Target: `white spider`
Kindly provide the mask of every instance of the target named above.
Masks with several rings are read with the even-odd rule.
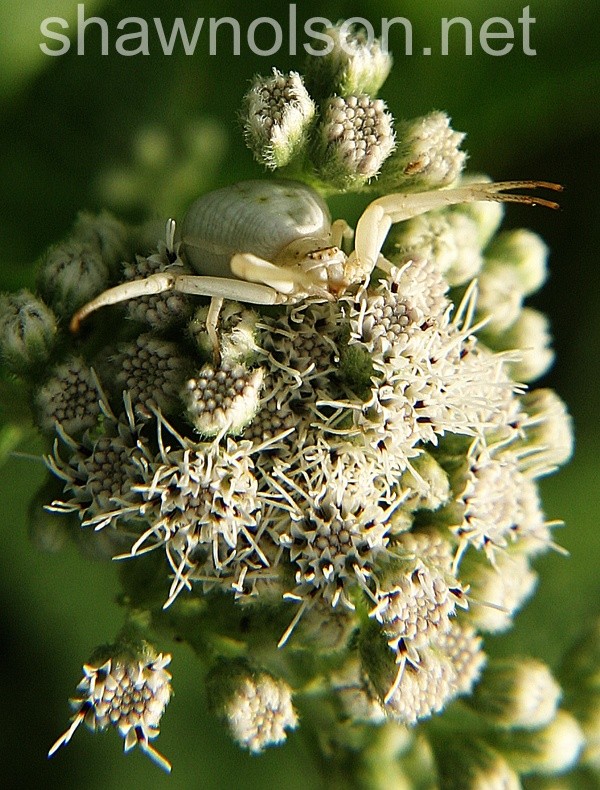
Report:
[[[197,274],[177,274],[171,271],[160,272],[143,279],[122,283],[103,292],[76,312],[70,323],[71,331],[77,332],[82,320],[99,308],[133,298],[172,291],[212,298],[207,326],[217,357],[219,346],[216,328],[223,299],[263,305],[298,302],[310,296],[331,300],[342,294],[350,285],[367,282],[375,266],[382,261],[381,251],[391,225],[429,211],[451,205],[479,201],[515,202],[557,207],[555,202],[527,195],[505,194],[506,190],[543,188],[561,190],[558,184],[538,181],[512,181],[492,183],[473,183],[462,187],[415,193],[395,193],[378,198],[369,204],[357,222],[354,250],[347,256],[341,248],[342,239],[352,239],[352,231],[343,219],[332,222],[326,202],[310,186],[293,181],[262,180],[242,182],[208,193],[193,203],[182,223],[180,237],[183,254]],[[167,223],[167,248],[172,251],[175,241],[175,221],[170,219]]]

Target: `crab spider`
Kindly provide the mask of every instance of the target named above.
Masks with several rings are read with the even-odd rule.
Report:
[[[478,201],[516,202],[557,208],[557,204],[547,199],[511,193],[506,190],[543,188],[559,191],[563,187],[553,183],[537,181],[512,181],[492,183],[474,183],[461,187],[416,193],[394,193],[376,199],[367,206],[356,226],[354,250],[347,256],[341,248],[342,240],[352,238],[352,231],[342,219],[332,223],[326,202],[311,187],[298,182],[266,180],[241,182],[207,194],[192,204],[181,226],[180,241],[186,259],[197,274],[178,274],[167,270],[139,280],[122,283],[105,291],[78,310],[71,319],[70,330],[77,332],[83,319],[99,308],[133,298],[172,291],[211,298],[207,327],[217,357],[219,346],[216,329],[219,311],[224,299],[262,305],[294,303],[311,296],[331,300],[342,294],[350,285],[366,282],[378,262],[384,242],[392,224],[447,206]],[[172,251],[175,241],[175,221],[170,219],[167,223],[167,248]]]

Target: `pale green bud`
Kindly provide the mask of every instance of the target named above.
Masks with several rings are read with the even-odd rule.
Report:
[[[479,553],[469,552],[463,559],[461,566],[461,580],[470,586],[471,606],[465,616],[475,627],[482,631],[493,633],[505,632],[512,624],[512,617],[516,612],[532,594],[537,582],[537,574],[530,568],[528,560],[524,554],[512,553],[498,553],[492,565],[487,558]]]
[[[553,390],[542,388],[526,392],[521,399],[522,405],[528,416],[523,426],[524,430],[524,436],[521,440],[524,446],[531,450],[535,448],[538,452],[534,454],[533,461],[536,466],[542,461],[547,466],[556,467],[564,464],[571,458],[574,443],[573,422],[562,399]]]
[[[369,41],[363,30],[341,22],[334,26],[326,29],[322,32],[329,37],[329,41],[323,42],[322,51],[329,50],[324,54],[313,55],[307,59],[305,80],[310,92],[318,101],[335,94],[342,96],[365,94],[376,96],[389,74],[392,64],[392,55],[383,49],[378,39]]]
[[[413,510],[420,509],[435,510],[447,502],[450,495],[450,486],[448,475],[436,460],[427,451],[423,451],[411,461],[411,468],[404,473],[401,480],[406,490],[415,492],[403,504]]]
[[[86,212],[80,212],[73,229],[73,238],[78,241],[88,246],[98,249],[103,260],[113,272],[120,262],[127,256],[129,232],[124,223],[119,220],[107,211],[103,211],[96,215]]]
[[[491,662],[485,670],[481,681],[476,687],[472,696],[465,700],[473,709],[498,726],[505,728],[537,729],[550,723],[555,716],[562,693],[560,687],[545,664],[531,658],[511,658]]]
[[[228,300],[224,302],[220,313],[218,327],[221,358],[233,362],[247,362],[253,357],[258,349],[257,338],[258,331],[257,324],[259,317],[256,312],[247,308],[236,302]],[[199,307],[188,325],[188,333],[200,352],[207,357],[211,356],[214,350],[211,339],[206,329],[209,307]]]
[[[57,329],[56,317],[49,307],[27,290],[22,290],[14,294],[0,295],[0,354],[4,363],[13,373],[26,374],[47,363],[56,341]]]
[[[547,267],[548,247],[537,234],[525,229],[519,229],[504,232],[498,235],[486,250],[486,259],[484,265],[484,271],[494,271],[497,267],[512,266],[516,274],[521,291],[524,295],[528,295],[538,290],[545,281],[547,274]]]
[[[314,163],[321,178],[329,185],[341,190],[364,185],[378,174],[384,161],[391,153],[394,147],[393,118],[386,110],[386,104],[381,99],[372,99],[365,94],[344,97],[336,96],[324,102],[321,119],[317,132],[317,141],[314,153]]]
[[[569,713],[563,710],[558,710],[552,722],[541,729],[533,730],[518,730],[499,733],[494,737],[495,744],[502,752],[511,766],[520,773],[550,775],[562,773],[570,769],[577,761],[585,745],[585,736],[576,719]]]
[[[28,535],[35,548],[46,553],[57,553],[63,549],[68,541],[73,514],[59,514],[55,512],[49,512],[46,506],[61,494],[63,486],[61,482],[54,477],[50,477],[37,491],[31,501],[28,508]]]
[[[586,737],[586,744],[581,761],[600,772],[600,620],[597,620],[567,653],[563,660],[559,676],[565,690],[565,705],[577,718]]]
[[[554,353],[550,346],[552,339],[550,332],[550,322],[546,315],[532,308],[523,307],[517,317],[508,330],[499,335],[490,336],[490,332],[483,332],[482,337],[487,344],[496,351],[513,350],[518,350],[518,358],[507,363],[509,367],[511,376],[515,380],[521,382],[530,382],[540,377],[550,368],[554,360]]]
[[[423,191],[448,185],[456,181],[465,166],[466,153],[459,150],[465,135],[452,129],[447,115],[442,112],[435,112],[407,121],[399,121],[396,126],[396,149],[383,168],[379,182],[381,187],[394,191]]]
[[[503,756],[481,740],[471,736],[458,739],[451,738],[449,743],[434,743],[434,750],[438,758],[441,790],[521,790],[522,786],[519,777]]]
[[[481,271],[478,280],[478,288],[477,309],[478,317],[487,321],[485,328],[486,335],[497,335],[505,332],[515,323],[521,311],[524,296],[517,272],[510,264],[501,264],[490,270]]]
[[[301,76],[295,72],[284,74],[273,68],[273,76],[269,78],[257,76],[250,90],[244,97],[242,111],[246,143],[259,163],[272,170],[285,166],[304,151],[315,113],[315,105],[304,86]]]
[[[38,287],[43,297],[53,308],[60,317],[69,318],[75,311],[107,288],[109,284],[109,269],[99,250],[82,242],[74,240],[57,245],[49,250],[42,261],[38,276]]]
[[[447,210],[430,212],[413,218],[398,225],[391,235],[391,242],[398,251],[399,256],[412,258],[419,257],[435,262],[435,267],[451,286],[458,286],[471,280],[480,270],[483,260],[479,238],[480,234],[477,222],[469,215],[456,211]]]

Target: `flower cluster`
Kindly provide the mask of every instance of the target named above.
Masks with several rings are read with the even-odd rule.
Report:
[[[532,559],[556,545],[539,499],[536,481],[569,459],[572,441],[569,417],[557,394],[523,386],[542,372],[550,358],[545,333],[534,334],[534,349],[519,354],[533,311],[522,303],[545,279],[545,246],[526,230],[495,235],[503,212],[497,204],[471,204],[440,209],[398,224],[368,281],[351,283],[344,293],[260,310],[225,300],[215,329],[210,309],[181,294],[163,293],[104,308],[111,320],[91,318],[78,338],[64,330],[73,311],[111,285],[159,273],[189,274],[192,266],[172,236],[147,250],[137,229],[125,227],[106,214],[80,219],[71,237],[48,253],[40,267],[39,296],[25,291],[0,300],[0,348],[6,367],[30,390],[37,423],[48,441],[47,466],[63,488],[47,505],[57,519],[75,520],[97,552],[120,558],[125,602],[146,640],[175,631],[206,663],[211,704],[239,744],[255,753],[280,742],[299,724],[295,706],[321,694],[322,717],[330,710],[340,749],[349,726],[361,738],[367,723],[405,733],[393,757],[398,771],[424,761],[418,723],[425,719],[431,768],[446,788],[459,769],[467,787],[519,787],[519,774],[566,771],[577,759],[586,737],[572,713],[560,708],[560,688],[544,665],[527,659],[485,663],[484,635],[505,630],[536,585]],[[313,59],[305,81],[295,72],[256,79],[244,103],[246,142],[269,169],[294,166],[329,189],[375,187],[395,183],[395,189],[438,188],[458,180],[465,156],[458,150],[462,139],[440,112],[396,126],[376,93],[390,68],[389,56],[357,33],[344,40],[336,27],[334,53]],[[150,746],[170,692],[167,658],[147,645],[106,646],[85,666],[72,724],[50,752],[67,742],[82,721],[92,729],[117,728],[129,750],[136,743],[164,768],[169,766]],[[453,726],[460,735],[449,752],[442,727]],[[451,724],[437,727],[434,715],[444,711]],[[458,717],[449,702],[463,697]]]

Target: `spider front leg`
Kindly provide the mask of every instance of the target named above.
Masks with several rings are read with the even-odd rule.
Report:
[[[540,205],[555,209],[559,207],[556,202],[535,196],[506,193],[506,190],[543,188],[562,192],[562,186],[551,182],[533,181],[508,181],[492,183],[487,182],[477,183],[451,189],[443,189],[419,193],[393,193],[377,199],[370,204],[360,218],[357,224],[354,256],[361,272],[367,277],[376,265],[386,238],[392,224],[407,220],[429,211],[444,208],[451,205],[481,201],[512,202],[534,205]]]
[[[189,295],[205,296],[215,299],[226,299],[263,305],[274,304],[282,300],[276,289],[261,284],[223,277],[182,274],[176,275],[170,272],[160,272],[143,279],[122,283],[105,291],[78,310],[71,319],[70,330],[74,333],[78,333],[82,321],[99,308],[119,303],[130,299],[173,291]]]

